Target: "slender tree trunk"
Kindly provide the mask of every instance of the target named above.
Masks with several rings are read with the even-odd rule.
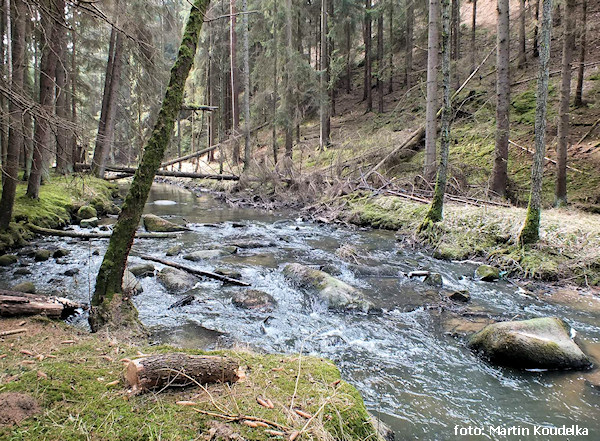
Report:
[[[552,22],[552,0],[542,0],[542,13],[540,54],[540,58],[537,86],[537,96],[535,126],[535,152],[533,158],[531,181],[531,192],[525,221],[519,237],[519,242],[523,245],[535,243],[539,238],[539,229],[541,209],[542,182],[544,165],[547,112],[547,104],[549,73],[549,68]]]
[[[429,180],[435,175],[437,127],[437,120],[438,102],[437,91],[438,87],[437,82],[437,73],[439,42],[439,30],[438,30],[440,10],[440,0],[429,0],[428,48],[427,77],[426,129],[425,154],[424,175],[425,179]]]
[[[496,131],[495,154],[492,176],[492,190],[498,195],[502,197],[506,196],[508,180],[507,166],[508,162],[509,118],[510,94],[510,78],[509,65],[510,61],[509,44],[509,0],[498,0],[497,55],[497,74],[496,93],[497,97],[496,118]]]
[[[239,78],[237,64],[237,38],[236,25],[237,21],[236,16],[236,0],[230,0],[230,65],[231,83],[232,99],[231,103],[232,117],[232,133],[235,137],[233,141],[233,163],[238,165],[240,158],[240,144],[237,137],[239,133]]]
[[[183,103],[185,83],[193,63],[201,30],[209,0],[195,0],[189,15],[176,61],[171,71],[170,79],[160,111],[151,136],[147,143],[139,166],[135,174],[112,235],[97,277],[90,315],[91,330],[95,332],[102,328],[132,328],[134,332],[139,332],[140,328],[135,308],[127,296],[122,296],[122,279],[128,257],[154,177],[159,168],[173,131],[175,120]]]
[[[568,152],[570,124],[569,120],[570,114],[569,110],[571,85],[572,63],[575,36],[574,31],[575,27],[574,12],[576,5],[575,0],[567,0],[565,4],[564,13],[564,22],[561,87],[560,96],[558,128],[557,167],[557,173],[555,199],[555,205],[564,207],[567,203],[567,158]]]
[[[383,114],[384,110],[384,89],[383,77],[385,69],[384,66],[384,48],[383,37],[384,33],[383,31],[384,25],[383,12],[381,9],[379,12],[377,24],[377,58],[378,62],[377,77],[378,106],[378,112]]]
[[[277,164],[278,160],[278,151],[277,128],[277,106],[279,97],[278,96],[278,42],[277,38],[278,18],[278,0],[274,0],[273,5],[273,91],[272,114],[272,147],[274,164]],[[310,62],[310,54],[309,55],[309,64]],[[308,52],[310,53],[310,47]]]
[[[13,100],[9,100],[9,127],[8,142],[5,161],[2,165],[2,193],[0,201],[0,231],[7,230],[11,221],[18,180],[19,156],[23,147],[23,128],[22,119],[23,109]],[[23,1],[16,1],[12,4],[10,13],[12,22],[10,39],[8,40],[11,45],[11,67],[12,73],[10,87],[15,93],[22,93],[24,84],[25,66],[25,41],[27,6]]]
[[[286,0],[286,6],[285,10],[286,20],[286,24],[285,28],[286,34],[286,61],[285,90],[286,97],[285,102],[286,115],[285,116],[285,156],[290,159],[292,159],[293,151],[293,128],[294,124],[293,111],[294,113],[293,104],[294,100],[293,79],[292,67],[293,63],[292,55],[294,49],[292,35],[292,0]]]
[[[450,91],[450,31],[450,0],[441,0],[442,28],[442,85],[443,89],[441,125],[441,135],[440,156],[436,182],[433,198],[429,211],[421,228],[426,228],[430,222],[438,222],[442,220],[443,216],[443,205],[446,186],[450,139],[451,108]]]
[[[406,35],[405,76],[405,83],[408,90],[412,84],[413,57],[414,35],[414,0],[406,0]]]
[[[580,39],[580,44],[579,63],[575,99],[574,105],[578,107],[583,106],[583,89],[584,73],[586,50],[587,19],[587,0],[582,0],[582,23],[580,27],[581,36]]]
[[[8,146],[8,135],[9,127],[8,117],[9,113],[7,100],[5,99],[4,95],[0,94],[0,165],[5,166]],[[6,25],[6,18],[9,17],[10,1],[8,0],[0,0],[4,10],[0,10],[0,60],[2,60],[0,71],[0,75],[9,82],[7,65],[10,64],[10,58],[7,57],[5,63],[5,35],[7,26]],[[6,39],[6,40],[10,42],[10,37]]]
[[[329,135],[331,132],[331,117],[336,115],[336,82],[331,83],[331,58],[335,51],[335,39],[331,36],[327,35],[327,81],[329,96],[330,107],[329,108],[329,117],[327,120],[327,131]],[[328,0],[328,4],[327,19],[329,23],[335,23],[334,8],[334,0]],[[328,33],[332,25],[328,24]],[[298,129],[298,134],[300,133]]]
[[[352,77],[351,54],[351,28],[350,23],[348,20],[345,25],[346,49],[346,93],[349,94],[351,93],[352,83]],[[346,19],[349,20],[349,18]]]
[[[532,0],[535,1],[535,24],[534,33],[533,48],[533,52],[532,54],[534,58],[540,57],[539,56],[539,39],[538,37],[540,25],[539,21],[540,3],[541,0]]]
[[[526,28],[525,23],[526,13],[525,0],[519,0],[519,42],[518,46],[519,50],[518,55],[518,68],[520,69],[524,67],[526,62]]]
[[[243,18],[243,46],[244,54],[243,58],[244,72],[244,128],[245,135],[244,164],[244,170],[247,170],[250,164],[251,155],[250,134],[250,75],[249,52],[249,38],[248,9],[247,0],[242,0],[242,9],[244,13]]]
[[[371,51],[372,37],[371,0],[365,0],[364,36],[365,52],[365,70],[364,93],[364,98],[366,101],[366,112],[372,111],[372,56]]]
[[[68,101],[68,87],[67,68],[68,64],[67,59],[67,30],[65,16],[65,0],[55,0],[58,8],[61,24],[58,29],[59,59],[56,69],[56,115],[66,120],[69,120]],[[67,129],[63,127],[58,127],[56,137],[56,173],[63,175],[71,173],[73,169],[71,150],[69,148],[69,141]]]
[[[57,62],[58,46],[56,40],[59,32],[56,27],[61,26],[55,23],[53,17],[58,15],[56,4],[51,0],[45,0],[45,9],[50,15],[42,14],[44,32],[40,34],[42,39],[42,54],[40,65],[39,88],[40,86],[39,97],[40,107],[50,114],[54,112],[55,75]],[[41,118],[36,118],[34,140],[34,150],[32,168],[28,183],[27,194],[30,198],[38,199],[42,176],[48,176],[49,157],[50,159],[52,151],[49,122]]]
[[[471,74],[475,70],[477,66],[476,61],[476,31],[477,9],[477,0],[472,0],[473,9],[472,10],[472,15],[471,38]]]
[[[328,22],[327,18],[328,8],[328,0],[321,0],[321,51],[320,74],[321,101],[320,108],[320,150],[324,151],[329,144],[330,140],[329,126],[330,112],[330,106],[328,90],[329,80],[329,59],[328,40],[327,36],[328,32]]]
[[[71,120],[75,125],[77,122],[77,93],[76,95],[77,87],[78,72],[77,55],[77,33],[75,30],[71,32],[72,45],[71,60],[71,72],[69,77],[71,88],[70,96],[71,100]],[[78,145],[76,132],[71,135],[71,155],[73,163],[84,162],[84,158],[82,156],[82,150]],[[72,11],[73,15],[72,28],[76,29],[77,25],[78,11],[74,8]]]
[[[216,97],[217,96],[216,73],[215,51],[214,42],[214,32],[215,30],[213,25],[209,25],[207,31],[209,35],[209,54],[208,52],[209,73],[208,77],[209,83],[207,90],[209,97],[209,105],[217,107],[218,105]],[[209,137],[208,142],[210,147],[217,144],[218,116],[215,110],[209,113]],[[215,151],[211,150],[208,154],[208,162],[215,162]]]
[[[390,95],[393,91],[393,78],[394,74],[393,55],[395,49],[394,41],[395,43],[393,23],[394,19],[394,1],[390,1],[389,6],[389,43],[388,66],[388,73],[389,77],[388,92]]]

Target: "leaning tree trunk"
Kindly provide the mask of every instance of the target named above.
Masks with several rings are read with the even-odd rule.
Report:
[[[450,89],[450,40],[449,36],[450,32],[450,0],[442,0],[442,83],[443,87],[442,100],[441,134],[440,157],[435,188],[432,203],[421,228],[426,228],[430,222],[438,222],[442,220],[443,214],[443,203],[446,187],[448,162],[450,139],[451,108]]]
[[[105,327],[115,327],[132,328],[134,332],[140,331],[141,326],[137,318],[137,312],[130,299],[122,295],[122,279],[128,257],[154,177],[160,166],[174,128],[174,124],[183,102],[185,83],[193,63],[202,26],[209,0],[195,0],[188,19],[176,61],[171,71],[170,79],[161,108],[151,136],[147,143],[139,166],[135,174],[111,238],[96,280],[96,284],[89,321],[93,332]]]
[[[492,175],[492,184],[491,189],[498,195],[502,197],[506,196],[508,181],[508,173],[507,169],[508,157],[509,125],[510,89],[510,81],[509,65],[510,61],[509,44],[510,40],[509,35],[509,0],[498,0],[497,55],[497,75],[496,94],[497,98],[496,109],[496,130],[495,153]]]
[[[567,160],[569,129],[570,125],[569,120],[570,93],[571,85],[571,65],[574,46],[574,32],[575,22],[574,18],[575,0],[567,0],[564,9],[564,23],[561,88],[559,110],[558,133],[557,160],[557,176],[556,181],[555,204],[558,206],[563,206],[567,204]]]
[[[426,129],[424,175],[428,181],[433,177],[435,172],[436,152],[437,126],[437,113],[438,109],[437,86],[437,71],[439,42],[439,32],[438,28],[439,20],[439,0],[430,0],[429,5],[428,46],[427,77]]]
[[[574,102],[575,106],[580,107],[583,105],[583,92],[584,70],[586,50],[587,6],[587,0],[583,0],[582,5],[582,23],[580,29],[581,34],[580,43],[580,51],[578,71],[576,90],[575,98]]]
[[[531,192],[525,222],[519,237],[519,243],[523,245],[535,243],[539,238],[539,229],[541,209],[541,202],[542,184],[545,150],[546,122],[549,73],[549,65],[552,23],[552,0],[542,0],[542,17],[540,41],[539,67],[537,85],[537,97],[535,127],[535,151],[533,159],[531,178]]]
[[[5,161],[2,165],[2,195],[0,201],[0,232],[8,229],[11,220],[18,181],[19,156],[24,144],[22,119],[23,109],[13,100],[9,100],[9,127],[8,142]],[[11,37],[8,44],[12,44],[12,76],[11,89],[17,93],[23,91],[25,70],[25,40],[27,5],[21,1],[15,1],[10,12],[12,16]]]

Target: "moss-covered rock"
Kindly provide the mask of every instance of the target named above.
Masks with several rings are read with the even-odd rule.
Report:
[[[171,232],[184,231],[188,229],[184,226],[178,225],[160,217],[152,214],[147,214],[143,216],[143,220],[144,228],[149,232]]]
[[[184,256],[184,259],[196,262],[206,260],[214,259],[237,253],[237,248],[233,246],[225,246],[220,248],[216,249],[201,250],[190,253]]]
[[[176,245],[174,246],[169,248],[166,252],[166,256],[175,256],[179,254],[180,254],[183,249],[183,246],[181,245]]]
[[[242,291],[235,293],[232,299],[232,304],[241,308],[253,310],[272,311],[277,305],[277,301],[268,293],[262,291],[249,289],[249,290]]]
[[[547,317],[521,321],[502,322],[489,325],[469,339],[468,346],[481,354],[492,362],[502,365],[528,369],[534,368],[551,369],[579,369],[591,367],[591,363],[589,359],[572,339],[570,327],[561,319],[554,317]]]
[[[296,263],[292,263],[285,266],[283,270],[284,276],[298,286],[313,294],[326,303],[330,309],[337,310],[357,310],[365,312],[374,312],[378,311],[371,302],[366,299],[361,291],[334,277],[322,271],[314,269],[304,265]]]
[[[181,292],[190,290],[198,281],[196,277],[184,271],[175,268],[165,267],[158,274],[158,278],[169,292]]]
[[[18,262],[18,259],[16,255],[12,255],[6,254],[1,256],[0,257],[0,267],[4,267],[12,265]]]
[[[132,266],[128,268],[131,273],[136,277],[154,277],[155,266],[149,263],[145,263],[147,264],[143,264]]]
[[[448,296],[449,299],[456,302],[460,302],[465,303],[470,301],[471,297],[468,291],[466,290],[457,290],[449,293]]]
[[[476,278],[480,280],[489,282],[497,280],[500,278],[500,271],[496,268],[489,265],[481,265],[476,269],[475,274]]]
[[[93,228],[98,226],[99,220],[97,217],[91,217],[93,218],[83,219],[80,222],[80,227],[83,228]]]
[[[45,261],[49,259],[52,253],[50,250],[44,249],[38,249],[37,251],[36,249],[34,256],[34,260],[38,262]]]
[[[53,252],[52,257],[56,259],[64,257],[70,254],[70,251],[66,249],[60,248]]]
[[[96,208],[90,205],[85,205],[81,207],[80,207],[77,212],[77,218],[82,220],[84,219],[88,219],[93,218],[98,216],[98,212],[97,212]]]
[[[218,268],[213,271],[217,274],[225,276],[234,279],[242,280],[242,275],[239,271],[231,269],[223,268]]]
[[[22,282],[12,287],[13,291],[26,293],[35,294],[36,292],[36,288],[34,283],[29,281],[25,281],[27,282]]]
[[[441,274],[432,272],[425,277],[424,283],[430,286],[435,287],[442,287],[443,285],[443,280]]]

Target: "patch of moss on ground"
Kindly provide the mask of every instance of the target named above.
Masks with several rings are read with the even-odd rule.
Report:
[[[28,334],[11,337],[12,346],[2,342],[0,353],[7,356],[0,360],[0,392],[19,392],[31,394],[42,406],[41,414],[23,421],[16,427],[0,427],[0,438],[15,440],[45,439],[76,440],[84,439],[97,440],[178,440],[197,439],[215,424],[225,424],[246,440],[273,439],[261,427],[251,428],[238,421],[233,422],[198,413],[194,409],[221,414],[246,415],[276,422],[289,428],[288,432],[302,429],[309,421],[289,409],[293,401],[293,407],[315,416],[306,429],[306,439],[362,440],[377,439],[362,400],[355,388],[340,380],[340,372],[331,361],[313,357],[282,355],[265,355],[243,351],[219,351],[211,353],[232,356],[245,368],[247,377],[242,381],[231,385],[213,385],[129,396],[122,378],[122,358],[136,358],[138,349],[148,354],[176,351],[199,355],[206,352],[195,350],[182,350],[167,346],[138,347],[82,332],[63,324],[33,318],[27,320]],[[264,408],[256,402],[259,396],[272,400],[275,409]],[[0,330],[17,327],[18,320],[7,319],[0,324]],[[177,405],[176,401],[192,401],[197,404],[193,407]],[[22,353],[22,349],[33,352],[33,357]],[[74,344],[60,344],[66,340],[74,340]],[[119,384],[110,384],[117,379]]]

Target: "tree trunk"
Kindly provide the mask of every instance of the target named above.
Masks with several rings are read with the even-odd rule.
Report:
[[[243,18],[243,34],[244,56],[244,131],[245,135],[244,164],[244,170],[247,170],[250,164],[251,155],[250,136],[250,75],[249,52],[249,36],[248,11],[247,0],[242,0],[242,9],[244,13]]]
[[[9,100],[9,125],[8,144],[6,152],[6,158],[2,165],[2,195],[0,201],[0,232],[8,229],[11,220],[18,181],[19,157],[24,144],[24,128],[22,122],[23,109],[13,100]],[[10,13],[12,17],[11,37],[8,41],[12,45],[11,50],[12,57],[11,64],[12,76],[10,86],[12,91],[19,93],[23,92],[25,69],[25,42],[27,11],[27,6],[24,2],[17,0],[12,5]]]
[[[406,0],[406,35],[405,76],[405,82],[407,89],[410,89],[412,82],[413,57],[414,35],[414,0]]]
[[[495,154],[492,176],[492,184],[491,189],[498,195],[502,197],[506,196],[508,180],[507,168],[508,158],[509,122],[510,92],[510,78],[509,65],[510,61],[509,44],[509,0],[498,0],[497,55],[497,74],[496,93],[497,97],[496,118],[496,131]]]
[[[278,151],[277,128],[277,106],[279,97],[278,96],[278,48],[277,31],[278,25],[277,21],[278,15],[278,7],[277,9],[278,0],[274,0],[273,7],[273,90],[272,113],[272,148],[274,164],[277,164],[278,160]],[[309,63],[310,61],[310,54],[309,56]]]
[[[239,130],[239,78],[237,64],[237,56],[236,7],[236,0],[230,0],[230,63],[231,89],[232,93],[231,98],[232,124],[232,134],[236,137],[233,143],[233,163],[238,165],[240,158],[240,145],[237,137]]]
[[[377,28],[377,59],[378,63],[377,68],[377,81],[378,103],[378,112],[383,114],[384,110],[384,93],[383,86],[384,88],[383,78],[385,70],[384,65],[384,53],[383,36],[384,34],[383,29],[384,25],[383,10],[380,10],[378,15]]]
[[[351,26],[348,20],[345,25],[346,52],[346,93],[349,94],[351,93],[352,85],[352,77],[351,54]],[[349,18],[346,19],[349,20]]]
[[[472,0],[472,8],[473,6],[472,14],[472,18],[471,41],[471,74],[475,70],[476,66],[476,29],[477,7],[477,0]]]
[[[587,18],[587,0],[582,0],[582,23],[580,27],[581,36],[580,39],[580,46],[579,63],[577,81],[575,99],[574,105],[578,107],[583,106],[583,91],[584,71],[586,50]]]
[[[540,1],[542,0],[532,0],[535,1],[535,24],[534,31],[533,52],[532,54],[534,58],[540,57],[539,56],[539,41],[538,37],[540,25],[539,20],[539,13]]]
[[[518,68],[520,69],[524,67],[526,62],[526,30],[525,21],[526,15],[525,13],[526,9],[525,4],[525,0],[519,0],[519,42],[518,46],[519,50],[518,57]]]
[[[292,67],[293,61],[292,56],[294,48],[293,46],[292,31],[292,0],[286,0],[285,14],[286,18],[285,33],[286,31],[286,54],[285,67],[286,71],[285,78],[285,136],[285,156],[290,159],[292,159],[293,151],[293,128],[294,124],[293,111],[293,98],[294,94],[293,87],[293,78]]]
[[[92,301],[92,308],[90,312],[90,324],[93,332],[105,327],[130,327],[136,332],[141,331],[135,308],[129,299],[122,296],[122,279],[127,260],[154,177],[159,168],[173,131],[175,120],[183,103],[185,83],[194,60],[200,33],[209,1],[205,0],[195,0],[190,12],[176,61],[172,69],[169,84],[151,136],[146,145],[140,164],[137,169],[116,224],[96,280],[96,285]]]
[[[371,7],[371,0],[365,0],[364,36],[365,54],[364,94],[364,98],[366,101],[366,112],[372,111],[372,56],[371,52],[372,34]]]
[[[58,39],[59,50],[58,54],[59,58],[56,68],[56,115],[64,120],[69,120],[68,102],[67,99],[68,95],[67,60],[67,26],[64,13],[65,9],[65,0],[55,0],[58,8],[61,24],[58,29]],[[58,127],[56,135],[56,173],[64,175],[71,173],[73,164],[67,129],[63,127]]]
[[[320,108],[320,142],[319,147],[322,152],[329,145],[330,139],[329,127],[330,113],[330,105],[328,92],[329,80],[329,52],[328,48],[329,44],[327,36],[328,32],[328,22],[327,18],[328,10],[328,0],[322,0],[321,5],[321,45],[320,76],[321,99]]]
[[[143,391],[173,387],[195,386],[204,384],[221,382],[234,383],[239,379],[238,375],[239,363],[231,358],[218,356],[192,355],[181,353],[169,353],[154,355],[130,361],[127,366],[125,377],[129,385],[136,391]]]
[[[570,115],[569,111],[572,69],[571,67],[575,36],[574,37],[575,22],[574,18],[575,0],[567,0],[565,4],[564,13],[564,25],[561,84],[558,127],[557,166],[557,173],[555,199],[555,206],[565,206],[567,203],[567,158],[569,141]]]
[[[450,137],[451,110],[450,87],[450,33],[450,0],[441,0],[442,26],[442,85],[443,89],[442,98],[441,134],[440,157],[435,188],[431,205],[422,227],[426,228],[430,222],[438,222],[442,220],[443,216],[443,204],[446,187]]]
[[[388,73],[389,77],[388,90],[388,94],[391,94],[393,91],[393,79],[394,73],[393,58],[393,54],[395,49],[394,40],[395,42],[394,35],[393,21],[394,19],[394,3],[392,0],[389,5],[389,43],[388,66]]]
[[[77,96],[76,92],[77,88],[78,68],[77,57],[77,32],[72,30],[71,35],[72,41],[71,64],[71,72],[69,76],[71,88],[70,99],[71,97],[71,119],[74,124],[77,122]],[[82,149],[78,144],[76,132],[71,135],[71,156],[73,164],[84,161]],[[72,29],[76,29],[77,24],[78,10],[73,9]]]
[[[9,124],[8,117],[9,113],[8,108],[8,103],[3,94],[0,94],[0,164],[3,168],[6,164],[6,160],[8,145],[8,140]],[[10,17],[10,2],[7,0],[0,0],[2,2],[3,8],[0,12],[0,60],[2,60],[2,65],[0,68],[0,75],[8,81],[11,81],[8,77],[7,66],[10,62],[10,58],[7,57],[5,62],[5,39],[4,36],[7,29],[6,22],[7,17]],[[10,42],[10,37],[6,39],[6,40]]]
[[[542,13],[540,54],[540,58],[537,86],[537,95],[535,126],[535,150],[533,161],[531,179],[531,192],[525,221],[519,237],[519,243],[523,245],[535,243],[539,238],[539,229],[541,209],[541,199],[545,149],[547,104],[549,73],[549,66],[552,24],[552,0],[542,0]]]
[[[437,119],[436,115],[438,110],[437,83],[437,73],[439,42],[439,32],[438,28],[440,11],[440,0],[429,0],[428,48],[427,77],[426,129],[425,153],[424,174],[424,178],[429,180],[435,175],[437,125]]]
[[[40,107],[49,114],[54,113],[54,105],[55,77],[58,51],[57,38],[60,32],[57,28],[61,26],[53,21],[58,14],[55,1],[47,0],[44,2],[46,14],[42,14],[44,32],[40,33],[42,40],[42,55],[40,63],[39,88],[39,97]],[[32,168],[28,181],[27,196],[33,199],[39,199],[39,190],[43,176],[47,177],[49,173],[49,159],[53,150],[50,136],[51,132],[48,121],[41,118],[35,118],[34,148]]]

